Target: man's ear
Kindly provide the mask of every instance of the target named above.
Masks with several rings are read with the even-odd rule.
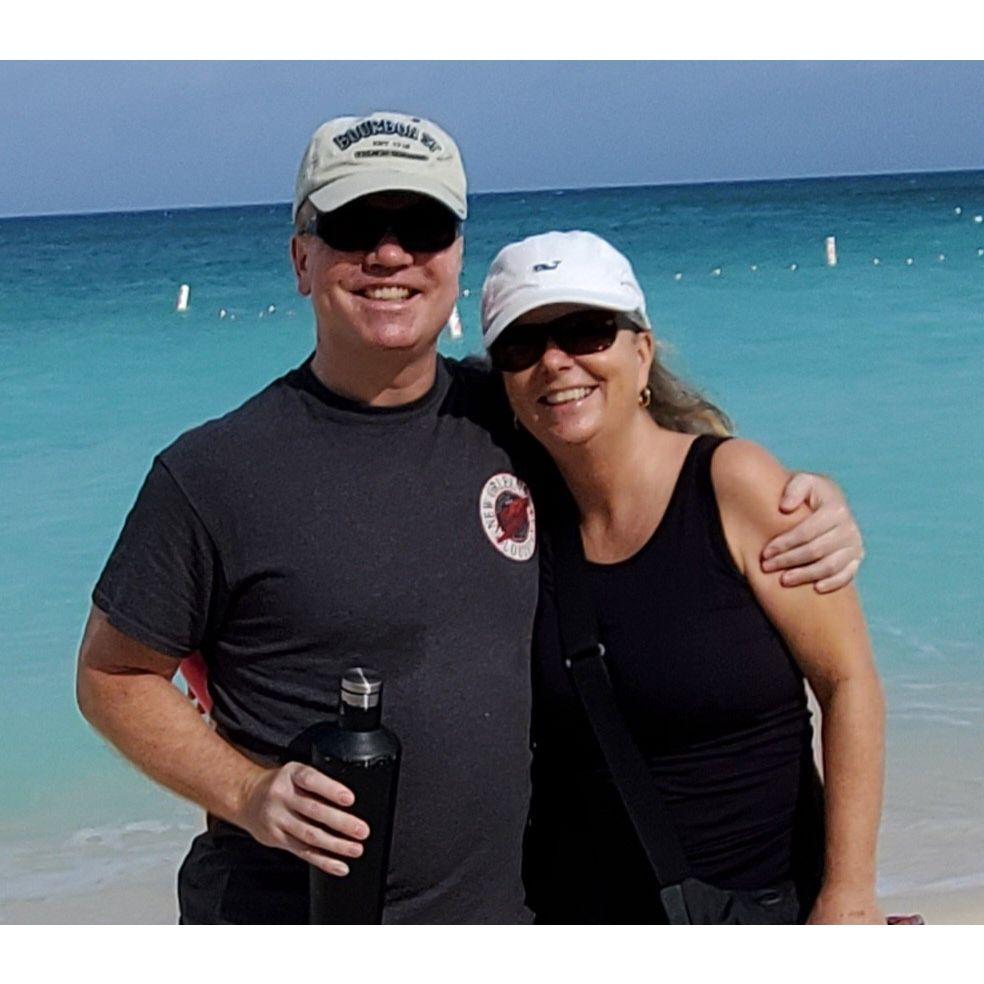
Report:
[[[312,288],[310,267],[311,259],[310,253],[311,247],[311,237],[295,234],[291,239],[290,245],[291,259],[295,273],[297,290],[303,296],[310,296]]]

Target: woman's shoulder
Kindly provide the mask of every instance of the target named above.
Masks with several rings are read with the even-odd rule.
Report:
[[[715,449],[711,464],[711,476],[722,517],[754,527],[759,533],[774,535],[793,525],[810,510],[804,506],[792,513],[780,512],[779,504],[791,474],[767,449],[752,441],[735,438],[724,442]]]
[[[735,437],[721,442],[714,451],[712,462],[712,474],[716,484],[729,491],[739,495],[761,486],[763,482],[780,480],[784,482],[788,472],[772,453],[762,446],[750,440]]]

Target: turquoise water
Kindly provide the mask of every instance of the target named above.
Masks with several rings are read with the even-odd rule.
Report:
[[[860,585],[889,699],[889,766],[881,870],[883,890],[941,890],[951,884],[984,884],[984,661],[984,608],[978,598],[984,573],[984,458],[979,449],[984,383],[984,221],[984,173],[971,173],[476,196],[466,231],[462,340],[443,339],[443,351],[461,355],[479,348],[478,295],[486,266],[501,244],[549,228],[589,228],[609,238],[632,258],[672,364],[702,385],[734,417],[742,434],[765,443],[790,466],[829,472],[846,488],[868,544]],[[142,836],[183,829],[192,814],[142,779],[94,736],[74,709],[73,666],[91,589],[154,453],[184,429],[228,409],[307,355],[314,341],[311,313],[294,289],[288,257],[289,208],[276,206],[0,221],[0,607],[3,616],[0,779],[0,877],[26,897],[37,888],[41,866],[67,892],[91,842],[109,843],[123,830]],[[836,235],[840,265],[826,268],[822,243]],[[189,312],[173,312],[179,284],[192,285]]]

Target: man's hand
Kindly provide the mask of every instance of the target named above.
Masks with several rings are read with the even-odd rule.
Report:
[[[814,512],[794,528],[776,537],[767,544],[762,553],[762,570],[766,572],[783,570],[780,580],[785,587],[814,582],[814,589],[820,593],[831,592],[849,583],[856,573],[865,555],[861,535],[839,486],[826,478],[808,473],[797,473],[787,483],[780,505],[781,512],[790,513],[805,502]]]
[[[366,823],[337,806],[350,807],[355,801],[350,790],[311,767],[292,761],[278,769],[263,769],[248,783],[241,812],[233,821],[246,830],[261,844],[286,850],[328,874],[342,876],[348,874],[349,867],[335,855],[353,858],[360,857],[364,849],[358,841],[368,837],[369,829]]]

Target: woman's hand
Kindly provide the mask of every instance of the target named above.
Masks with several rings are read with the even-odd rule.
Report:
[[[885,917],[879,907],[873,892],[860,892],[856,890],[823,887],[807,921],[807,925],[838,924],[885,925]]]
[[[354,804],[354,796],[348,788],[309,766],[292,761],[279,768],[260,769],[247,785],[241,808],[233,822],[247,830],[261,844],[286,850],[328,874],[342,877],[348,873],[348,867],[338,856],[357,858],[364,852],[360,841],[370,834],[367,824],[342,808]]]
[[[798,473],[791,478],[785,487],[779,508],[784,513],[792,513],[805,502],[813,513],[791,529],[769,541],[763,549],[760,562],[763,572],[784,571],[779,579],[785,588],[811,582],[818,593],[831,592],[849,583],[854,577],[865,555],[861,534],[842,492],[836,484],[825,477],[806,473]]]

